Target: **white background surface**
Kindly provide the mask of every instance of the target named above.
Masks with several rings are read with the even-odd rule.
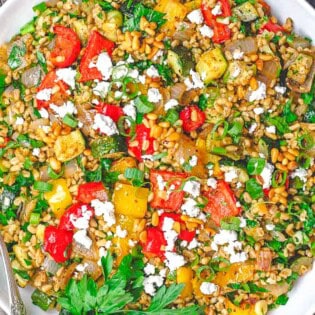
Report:
[[[315,43],[315,12],[313,8],[303,0],[266,0],[271,5],[273,13],[282,21],[287,17],[292,17],[295,23],[295,31],[302,34],[312,38]],[[270,315],[313,315],[315,312],[315,267],[313,270],[301,279],[298,282],[290,293],[290,299],[286,306],[280,308],[270,313]],[[29,21],[33,17],[32,6],[37,3],[43,0],[9,0],[0,9],[0,43],[2,43],[18,32],[20,27]],[[42,312],[39,308],[32,306],[30,299],[31,289],[24,289],[20,291],[27,306],[28,315],[58,314],[55,312]],[[0,274],[0,306],[7,311],[7,301],[4,275]]]

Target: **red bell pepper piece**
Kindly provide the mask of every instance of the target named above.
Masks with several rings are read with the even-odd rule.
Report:
[[[9,137],[5,137],[4,136],[3,141],[0,145],[0,149],[1,148],[7,147],[6,146],[10,140],[10,138]]]
[[[107,193],[105,188],[102,182],[90,182],[79,185],[78,189],[78,193],[77,200],[80,202],[88,204],[91,203],[92,200],[97,199],[101,200],[102,201],[106,201],[107,199]]]
[[[259,33],[261,33],[265,30],[266,30],[270,32],[276,33],[281,32],[285,32],[285,30],[283,26],[277,24],[272,22],[272,21],[269,20],[269,21],[262,26],[259,31]]]
[[[80,53],[81,47],[80,40],[77,34],[71,29],[60,25],[55,25],[53,30],[56,35],[55,46],[51,53],[50,57],[51,61],[56,67],[61,68],[68,67],[74,63],[77,59]]]
[[[60,219],[59,228],[60,229],[69,231],[73,231],[75,228],[71,220],[75,220],[81,217],[82,217],[82,207],[86,207],[86,211],[89,211],[91,214],[91,218],[94,214],[94,211],[92,207],[91,208],[88,204],[80,203],[76,203],[69,207]]]
[[[208,203],[203,211],[209,212],[211,215],[211,219],[219,226],[222,219],[227,217],[239,215],[242,209],[236,206],[236,199],[234,194],[229,185],[225,181],[221,180],[217,182],[217,188],[208,191],[203,195],[208,199]]]
[[[119,119],[123,116],[124,116],[124,113],[122,108],[116,105],[103,103],[101,103],[96,106],[96,110],[101,114],[106,115],[104,116],[109,116],[113,121],[117,123]]]
[[[151,207],[154,208],[164,209],[172,211],[178,211],[182,205],[185,192],[179,190],[182,184],[184,179],[188,176],[186,173],[178,173],[166,171],[151,170],[150,175],[150,181],[152,185],[152,190],[154,195],[153,199],[150,204]],[[159,186],[159,182],[161,178],[167,187],[166,187],[161,191]],[[174,190],[167,195],[167,190],[173,185]]]
[[[263,0],[258,0],[259,4],[262,6],[263,10],[265,13],[265,15],[269,16],[271,13],[271,7]]]
[[[147,228],[147,239],[145,243],[143,245],[143,253],[148,257],[156,257],[164,258],[164,251],[163,247],[167,245],[163,232],[159,229],[155,227],[151,227],[153,228]]]
[[[96,31],[93,31],[90,36],[88,42],[86,49],[81,61],[80,66],[80,71],[81,75],[80,82],[85,82],[91,80],[101,80],[102,76],[101,72],[95,67],[90,67],[91,62],[92,62],[96,59],[98,55],[105,51],[111,56],[114,49],[115,44],[111,41],[102,36],[101,34]]]
[[[189,243],[193,240],[196,234],[196,231],[181,230],[179,236],[178,236],[180,240],[187,241]]]
[[[218,16],[220,18],[230,17],[232,15],[231,8],[230,4],[229,4],[228,0],[218,0],[221,4],[221,9],[222,13],[219,15],[215,16],[212,14],[212,10],[204,1],[201,5],[201,9],[206,25],[207,25],[213,29],[214,34],[212,38],[213,42],[218,44],[222,43],[231,38],[231,31],[227,25],[218,22],[217,20]]]
[[[136,127],[134,141],[138,141],[138,145],[136,147],[132,146],[130,146],[130,139],[127,139],[128,151],[131,155],[135,156],[137,160],[142,161],[142,155],[149,155],[154,153],[154,140],[155,139],[150,136],[151,129],[146,127],[144,124],[137,124]],[[148,144],[147,148],[144,150],[142,149],[143,147],[144,142],[147,142]]]
[[[44,78],[37,90],[37,92],[39,92],[45,89],[52,89],[56,87],[58,87],[58,92],[52,94],[50,100],[46,101],[44,100],[40,100],[36,99],[37,104],[37,108],[49,108],[49,104],[62,105],[69,97],[69,93],[68,95],[67,91],[69,88],[67,84],[63,81],[62,80],[58,80],[56,73],[56,71],[50,71]]]
[[[202,126],[205,121],[206,117],[205,113],[197,106],[196,105],[192,105],[185,108],[181,111],[179,116],[180,118],[183,122],[183,127],[184,131],[189,132],[195,131],[197,129]]]
[[[44,248],[46,252],[48,252],[57,263],[62,263],[66,261],[70,258],[71,252],[72,251],[71,246],[73,238],[73,232],[59,229],[59,228],[52,226],[47,226],[44,232]]]

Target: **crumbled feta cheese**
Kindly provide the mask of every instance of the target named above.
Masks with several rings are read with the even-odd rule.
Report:
[[[198,157],[195,155],[194,155],[190,158],[189,163],[189,164],[191,167],[195,167],[197,165],[198,161]]]
[[[155,62],[159,61],[160,58],[163,57],[164,53],[163,50],[159,50],[155,55],[152,60]]]
[[[210,38],[212,38],[214,34],[214,32],[209,26],[205,25],[203,25],[199,30],[202,36]]]
[[[231,78],[233,79],[237,78],[240,74],[241,73],[241,69],[237,64],[234,69],[233,70],[233,71],[230,75]]]
[[[215,6],[211,11],[214,16],[221,15],[222,13],[221,2],[218,2]]]
[[[199,196],[200,194],[200,189],[201,185],[200,182],[191,180],[189,180],[185,182],[183,189],[183,191],[189,194],[195,198]]]
[[[92,240],[87,236],[87,231],[85,230],[79,230],[73,235],[73,239],[78,243],[85,247],[85,248],[90,249],[92,244]]]
[[[134,247],[136,244],[136,242],[130,239],[129,238],[128,243],[129,247]]]
[[[89,226],[89,222],[91,217],[92,217],[92,211],[88,210],[87,206],[85,205],[84,204],[81,208],[81,215],[78,217],[72,214],[70,216],[70,221],[73,225],[75,228],[80,229],[86,230]]]
[[[110,117],[100,114],[96,114],[94,118],[94,123],[92,127],[95,130],[99,130],[100,132],[109,136],[111,136],[119,133],[117,127],[115,123]]]
[[[254,90],[249,89],[249,92],[247,98],[249,102],[252,102],[262,100],[266,98],[266,84],[262,82],[258,81],[258,86],[257,90],[252,91]]]
[[[210,188],[216,189],[217,187],[217,180],[214,178],[208,178],[207,182],[207,186],[212,187]]]
[[[138,77],[138,81],[143,84],[147,83],[146,82],[146,78],[145,75],[139,75]]]
[[[273,126],[269,126],[265,128],[267,133],[274,134],[276,133],[276,127],[272,125]]]
[[[95,215],[98,216],[103,216],[104,221],[106,222],[109,227],[113,226],[116,222],[114,207],[114,205],[110,202],[107,201],[103,202],[97,199],[95,199],[91,201],[91,205],[95,210]]]
[[[244,185],[240,182],[237,182],[236,184],[236,188],[238,188],[238,189],[242,187]]]
[[[164,268],[159,271],[159,275],[164,278],[166,277],[167,270],[168,269]]]
[[[218,250],[218,245],[222,245],[227,244],[232,242],[237,241],[237,233],[234,231],[224,230],[220,230],[214,237],[213,241],[211,245],[211,248],[216,251]]]
[[[67,102],[60,106],[58,106],[54,104],[50,104],[50,108],[61,118],[63,118],[68,114],[72,115],[77,113],[77,110],[73,102],[69,101],[67,101]]]
[[[300,168],[297,169],[293,172],[291,173],[290,177],[293,178],[298,177],[305,183],[307,182],[307,178],[308,174],[307,170]]]
[[[198,241],[194,238],[190,243],[189,243],[187,248],[189,249],[187,250],[191,250],[198,247],[199,245]]]
[[[187,247],[188,246],[188,242],[186,241],[182,241],[180,244],[181,247]]]
[[[210,282],[202,282],[201,286],[200,284],[200,289],[201,293],[203,293],[205,295],[210,295],[216,292],[218,289],[217,285],[214,284]]]
[[[100,83],[99,81],[93,89],[94,96],[95,95],[102,97],[100,98],[105,98],[107,95],[110,89],[111,84],[108,82],[101,81]],[[99,103],[97,99],[97,104]]]
[[[152,155],[143,155],[141,156],[142,160],[145,160],[154,161],[154,156]]]
[[[177,106],[178,106],[179,103],[178,102],[176,99],[170,99],[169,101],[164,104],[164,107],[167,112],[168,110]]]
[[[240,227],[243,228],[247,226],[247,222],[245,218],[241,217],[239,218],[240,220]]]
[[[258,126],[256,122],[255,122],[253,123],[252,123],[248,131],[251,135],[256,129],[257,127]]]
[[[135,79],[139,79],[139,71],[137,69],[133,69],[129,71],[128,76]]]
[[[256,115],[260,115],[264,113],[264,108],[260,107],[256,107],[258,108],[254,108],[253,110]]]
[[[164,282],[164,280],[162,276],[158,275],[150,275],[149,277],[145,278],[143,282],[144,290],[146,293],[152,296],[154,296],[156,292],[156,288],[158,288],[162,286]]]
[[[63,81],[73,89],[75,88],[75,84],[76,70],[74,70],[71,68],[62,68],[64,69],[60,69],[56,70],[57,80],[55,81]]]
[[[187,16],[188,20],[192,23],[198,24],[202,24],[204,20],[203,15],[200,9],[198,9],[191,11]]]
[[[89,265],[86,263],[82,264],[77,265],[76,270],[76,271],[80,272],[84,272]]]
[[[285,94],[285,93],[287,89],[286,87],[280,86],[275,86],[275,91],[280,94]]]
[[[135,61],[131,55],[130,53],[126,61],[126,63],[128,63],[129,64],[134,62]]]
[[[155,266],[149,263],[148,262],[144,268],[144,273],[147,275],[151,275],[155,274]]]
[[[165,259],[166,257],[165,263],[171,272],[172,271],[176,270],[184,265],[185,265],[186,261],[185,261],[184,257],[176,253],[167,251],[166,253],[165,251]]]
[[[49,126],[42,126],[40,127],[46,134],[49,133],[51,131],[51,127]]]
[[[23,125],[24,123],[24,119],[21,117],[17,117],[15,123],[17,125]]]
[[[97,105],[100,103],[98,99],[93,99],[91,102],[92,104]]]
[[[200,213],[200,209],[197,205],[197,203],[194,199],[190,198],[187,198],[181,208],[181,211],[185,214],[191,217],[198,217],[198,216]]]
[[[38,157],[39,157],[40,153],[40,148],[34,148],[32,152],[32,155]]]
[[[47,110],[45,108],[41,108],[39,111],[39,113],[41,117],[41,118],[48,119],[49,118],[49,114]]]
[[[136,109],[134,103],[134,101],[131,101],[131,102],[123,107],[123,111],[126,116],[128,116],[134,120],[136,120]]]
[[[175,245],[175,241],[177,240],[178,234],[174,229],[173,231],[173,226],[175,221],[171,218],[165,217],[163,223],[162,230],[164,234],[164,238],[165,238],[167,244],[165,248],[166,251],[171,251],[174,249]]]
[[[148,76],[152,78],[156,78],[160,77],[158,70],[152,65],[146,70],[147,77]]]
[[[157,175],[157,176],[156,180],[157,178],[158,189],[162,191],[165,189],[166,185],[166,183],[164,181],[162,176],[161,175]]]
[[[227,182],[232,182],[233,180],[238,178],[238,175],[235,169],[233,168],[230,169],[226,172],[224,174],[224,180]]]
[[[89,64],[89,68],[97,68],[100,72],[102,75],[104,81],[108,80],[110,78],[112,71],[113,67],[111,59],[107,52],[102,52],[98,57],[96,63],[92,62]]]
[[[48,101],[51,99],[52,91],[51,87],[50,89],[46,88],[46,89],[41,90],[36,94],[36,98],[37,100]]]
[[[238,48],[234,50],[232,54],[234,60],[239,60],[243,58],[244,54],[244,52],[243,52]]]
[[[273,231],[275,229],[275,225],[273,224],[266,224],[266,226],[265,226],[267,231]]]
[[[272,179],[272,174],[274,170],[274,166],[272,164],[268,163],[266,163],[266,164],[260,175],[263,179],[263,189],[267,189],[270,188]]]
[[[123,92],[121,91],[115,91],[114,96],[114,98],[118,100],[119,99],[123,96]]]
[[[230,257],[230,263],[235,263],[244,262],[248,259],[248,255],[244,252],[239,252],[241,253],[233,253]]]
[[[113,242],[109,240],[107,241],[106,242],[104,246],[107,250],[108,249],[111,247],[112,243]]]
[[[161,94],[157,88],[150,88],[148,91],[148,101],[150,102],[157,103],[163,99]]]
[[[199,73],[196,72],[190,69],[191,81],[190,78],[186,78],[184,81],[185,85],[186,85],[188,90],[202,88],[204,88],[204,84],[201,79]]]
[[[120,238],[126,238],[127,234],[128,234],[127,230],[123,230],[121,227],[121,226],[118,225],[116,228],[116,236],[118,236]]]
[[[104,247],[100,247],[99,250],[98,255],[99,253],[99,257],[98,264],[99,266],[103,266],[102,265],[101,261],[102,257],[106,257],[107,256],[107,252],[105,248]]]

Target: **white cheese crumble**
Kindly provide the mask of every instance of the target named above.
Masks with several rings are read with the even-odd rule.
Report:
[[[136,120],[136,109],[133,101],[131,101],[131,102],[123,107],[123,111],[125,115],[133,119],[134,120]]]
[[[272,174],[274,170],[274,166],[272,164],[268,163],[266,163],[266,164],[260,175],[263,179],[263,189],[267,189],[270,188],[272,179]]]
[[[108,82],[101,81],[100,83],[99,81],[93,89],[94,96],[95,95],[102,97],[100,98],[105,98],[107,95],[110,89],[110,85],[112,85]],[[97,102],[99,103],[98,100]]]
[[[236,65],[233,71],[230,75],[232,79],[234,79],[238,77],[240,75],[241,71],[240,67],[237,65]]]
[[[120,238],[126,238],[127,234],[128,234],[127,230],[123,230],[121,227],[121,226],[118,225],[116,228],[116,236],[118,236]]]
[[[200,190],[201,186],[200,182],[191,180],[189,180],[185,182],[183,189],[183,191],[191,195],[191,196],[195,198],[199,196],[200,194]]]
[[[276,127],[272,125],[273,126],[269,126],[265,128],[267,133],[274,134],[276,133]]]
[[[191,157],[189,161],[189,164],[191,167],[195,167],[197,165],[198,161],[198,157],[195,155],[191,156]]]
[[[104,221],[106,222],[109,227],[113,226],[116,222],[114,207],[113,203],[107,201],[103,202],[97,199],[95,199],[91,201],[91,206],[94,208],[96,217],[97,216],[103,216]]]
[[[275,91],[280,94],[285,94],[285,93],[287,89],[286,87],[280,86],[275,86]]]
[[[119,133],[117,127],[115,123],[110,117],[100,114],[97,113],[94,118],[94,123],[92,127],[95,130],[99,130],[100,132],[109,136],[111,136]]]
[[[143,282],[144,290],[146,293],[152,296],[154,296],[156,292],[156,288],[158,288],[162,286],[164,282],[164,278],[162,276],[158,275],[150,275],[149,277],[145,278]]]
[[[76,271],[80,272],[84,272],[89,265],[86,263],[82,264],[77,265],[76,270]]]
[[[153,103],[157,103],[163,99],[161,94],[157,88],[150,88],[148,91],[148,101]]]
[[[190,250],[197,248],[199,245],[198,241],[194,238],[188,245],[187,247],[189,251]]]
[[[21,117],[17,117],[15,123],[17,125],[23,125],[24,123],[24,119]]]
[[[298,177],[305,183],[307,182],[307,178],[308,174],[307,170],[306,170],[302,168],[299,168],[297,169],[293,172],[291,173],[290,177],[293,178]]]
[[[76,70],[74,70],[71,68],[62,68],[64,69],[59,69],[56,71],[57,79],[56,81],[63,81],[73,89],[75,88],[75,84]]]
[[[191,81],[190,78],[186,78],[184,81],[185,84],[188,90],[202,88],[204,88],[204,84],[200,77],[199,73],[196,72],[190,69]]]
[[[254,122],[254,124],[253,122],[249,128],[248,132],[251,134],[256,130],[257,126],[258,126],[256,122]]]
[[[167,244],[165,248],[166,251],[171,251],[174,249],[176,240],[177,240],[178,234],[174,229],[173,231],[173,226],[175,221],[171,218],[165,217],[163,222],[162,231],[163,231],[165,240],[166,240]]]
[[[89,68],[97,68],[97,69],[102,75],[104,81],[108,80],[110,77],[112,72],[113,66],[111,59],[107,52],[102,52],[98,57],[96,63],[92,62],[89,64]]]
[[[181,207],[181,211],[185,214],[191,217],[198,217],[198,216],[200,213],[200,209],[197,205],[197,203],[194,199],[190,198],[187,198],[184,203]]]
[[[214,34],[214,32],[209,26],[205,25],[203,25],[199,30],[202,36],[210,38],[212,38]]]
[[[87,206],[85,205],[84,204],[81,208],[81,215],[78,217],[72,214],[70,216],[70,221],[73,225],[75,228],[80,229],[86,230],[89,226],[89,222],[91,217],[92,217],[92,211],[88,210]]]
[[[205,295],[210,295],[216,292],[218,289],[217,285],[214,284],[210,282],[202,282],[201,286],[200,284],[200,289],[201,293],[203,293]]]
[[[151,275],[155,274],[155,266],[149,263],[148,262],[144,268],[144,273],[147,275]]]
[[[243,52],[238,48],[234,50],[232,54],[234,60],[239,60],[243,58],[244,54],[244,52]]]
[[[58,106],[54,104],[50,104],[50,108],[61,118],[63,118],[68,114],[72,115],[77,113],[77,110],[73,102],[69,101],[67,101],[67,102],[60,106]]]
[[[48,101],[50,100],[52,94],[52,90],[51,88],[48,88],[41,90],[36,94],[36,98],[37,100]]]
[[[160,77],[158,70],[152,65],[146,70],[147,77],[148,76],[152,78],[156,78]]]
[[[262,82],[258,81],[258,86],[257,90],[252,91],[254,90],[249,89],[249,92],[247,96],[248,101],[251,102],[262,100],[266,98],[266,84]]]
[[[168,111],[170,109],[175,107],[179,105],[178,101],[175,99],[171,99],[165,103],[164,106],[165,110]]]
[[[192,23],[198,24],[202,24],[204,21],[203,15],[200,9],[198,9],[191,11],[187,16],[188,20]]]
[[[256,115],[260,115],[264,113],[264,108],[260,107],[256,107],[258,108],[254,108],[253,110]]]
[[[39,111],[39,113],[41,117],[41,118],[48,119],[49,118],[49,114],[47,110],[45,108],[41,108]]]
[[[266,226],[265,226],[267,231],[273,231],[275,229],[275,225],[273,224],[266,224]]]
[[[247,226],[247,222],[245,218],[243,217],[238,218],[240,219],[240,227],[243,228]]]
[[[233,180],[238,178],[238,175],[235,169],[232,168],[230,169],[226,172],[224,174],[224,180],[227,182],[232,182]]]
[[[211,187],[212,189],[216,189],[217,187],[217,180],[214,178],[208,178],[207,182],[207,186]]]
[[[171,272],[176,270],[184,265],[185,265],[186,261],[185,261],[184,257],[176,253],[167,251],[165,254],[166,259],[165,262],[166,266],[168,267]]]
[[[32,155],[38,157],[39,157],[40,153],[40,148],[34,148],[32,152]]]
[[[221,15],[222,13],[221,2],[218,2],[215,6],[211,11],[214,16]]]
[[[220,230],[214,237],[213,241],[211,245],[211,248],[216,251],[218,250],[218,245],[222,245],[230,243],[237,241],[237,234],[235,231],[225,230]]]
[[[73,236],[74,240],[78,243],[85,247],[85,248],[90,249],[92,244],[92,240],[87,236],[87,231],[85,230],[78,230]]]
[[[162,176],[161,175],[157,175],[157,176],[156,180],[157,178],[158,189],[162,191],[163,191],[166,186],[166,183],[164,181]]]

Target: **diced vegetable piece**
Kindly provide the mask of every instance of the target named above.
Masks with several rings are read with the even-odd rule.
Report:
[[[145,243],[144,245],[143,243],[143,253],[148,257],[157,257],[155,256],[162,258],[164,257],[164,249],[163,249],[167,244],[166,240],[165,240],[163,232],[159,229],[154,227],[150,228],[147,228],[147,239]]]
[[[86,43],[88,39],[89,35],[89,32],[88,27],[85,22],[84,20],[77,19],[73,21],[73,26],[78,36],[83,43]]]
[[[167,59],[169,65],[177,75],[182,76],[186,76],[189,74],[190,70],[194,68],[195,66],[194,62],[193,61],[193,56],[190,50],[185,47],[181,46],[179,46],[170,51],[169,49]]]
[[[176,28],[177,23],[183,21],[188,11],[184,4],[183,4],[178,0],[160,0],[157,4],[154,9],[160,12],[165,13],[165,17],[164,17],[167,21],[161,28],[161,30],[164,30],[168,35],[172,35],[174,32]]]
[[[256,66],[254,65],[247,65],[245,62],[241,61],[231,61],[229,64],[228,68],[224,76],[224,82],[225,82],[236,85],[245,85],[249,84],[249,82],[252,76],[255,75],[256,71]]]
[[[128,238],[124,238],[114,237],[112,241],[113,246],[112,247],[112,248],[114,252],[117,256],[115,263],[118,265],[119,265],[124,256],[128,255],[130,251],[130,247],[128,243],[129,239]]]
[[[76,130],[65,136],[59,136],[56,141],[54,147],[54,151],[58,160],[62,162],[65,162],[73,159],[82,153],[85,149],[85,141],[80,131]]]
[[[13,251],[16,257],[16,258],[19,262],[23,268],[23,269],[30,270],[33,268],[32,265],[33,264],[28,264],[25,262],[29,260],[29,258],[27,254],[27,248],[25,247],[23,248],[22,246],[18,245],[14,245],[13,247]]]
[[[114,162],[113,162],[110,169],[111,172],[118,172],[122,174],[124,174],[125,170],[129,168],[137,168],[137,163],[135,159],[131,157],[124,157]]]
[[[312,264],[313,262],[312,258],[308,257],[299,257],[301,258],[297,258],[292,264],[291,267],[292,271],[299,273],[299,275],[303,275],[304,274],[312,268]]]
[[[114,188],[113,201],[115,208],[116,213],[125,215],[130,216],[136,218],[142,218],[145,216],[147,209],[147,205],[149,193],[149,189],[140,187],[136,187],[129,185],[121,183],[116,183]]]
[[[32,293],[31,297],[32,301],[33,304],[38,306],[39,307],[43,310],[46,311],[52,306],[54,301],[50,296],[43,292],[38,289],[37,289]]]
[[[170,50],[169,49],[167,57],[167,61],[169,65],[172,69],[177,75],[181,76],[183,71],[183,64],[179,56],[174,51]]]
[[[312,64],[313,64],[313,60],[312,56],[303,53],[299,53],[297,57],[293,63],[291,65],[288,70],[287,78],[297,82],[297,83],[302,84],[305,82],[309,72],[310,72]]]
[[[118,41],[117,40],[117,29],[122,26],[123,22],[123,16],[121,12],[117,10],[113,10],[108,12],[107,11],[106,21],[102,26],[103,34],[110,40],[114,42]]]
[[[246,1],[246,2],[234,8],[233,11],[240,19],[241,21],[246,22],[250,22],[257,19],[258,18],[258,14],[254,6],[248,1]]]
[[[184,131],[189,132],[195,131],[197,129],[202,126],[205,121],[206,117],[205,113],[198,107],[198,106],[194,105],[192,106],[188,106],[183,109],[180,113],[179,117],[183,122],[183,127]]]
[[[193,276],[193,272],[191,268],[189,267],[180,267],[177,271],[176,275],[177,277],[177,283],[182,283],[186,285],[181,293],[181,297],[184,298],[191,297],[193,290],[192,282]]]
[[[22,288],[26,287],[26,286],[28,283],[30,277],[29,276],[27,272],[27,271],[24,270],[18,261],[19,260],[13,260],[11,264],[14,272],[14,275],[17,281],[18,285]]]
[[[97,199],[101,200],[102,201],[106,201],[107,199],[107,194],[106,189],[103,184],[102,182],[90,182],[79,185],[78,189],[78,193],[77,200],[81,202],[86,204],[91,203],[92,200]]]
[[[115,136],[104,136],[95,140],[91,143],[91,149],[93,157],[98,158],[108,158],[117,156],[117,153],[126,151],[126,144],[125,139],[118,135],[113,135]]]
[[[257,315],[257,314],[254,309],[254,306],[251,306],[245,303],[244,305],[238,306],[234,305],[233,303],[228,300],[226,300],[226,304],[225,308],[230,310],[229,315]]]
[[[50,191],[45,193],[44,196],[56,217],[59,218],[63,215],[64,211],[72,204],[72,197],[67,186],[67,183],[65,179],[56,179],[58,180],[53,180],[49,182],[53,185],[53,189]]]
[[[226,70],[228,64],[220,48],[217,47],[216,49],[210,50],[206,52],[200,57],[199,61],[196,66],[196,69],[199,74],[203,80],[206,84],[210,83],[211,81],[219,78],[223,75]]]

